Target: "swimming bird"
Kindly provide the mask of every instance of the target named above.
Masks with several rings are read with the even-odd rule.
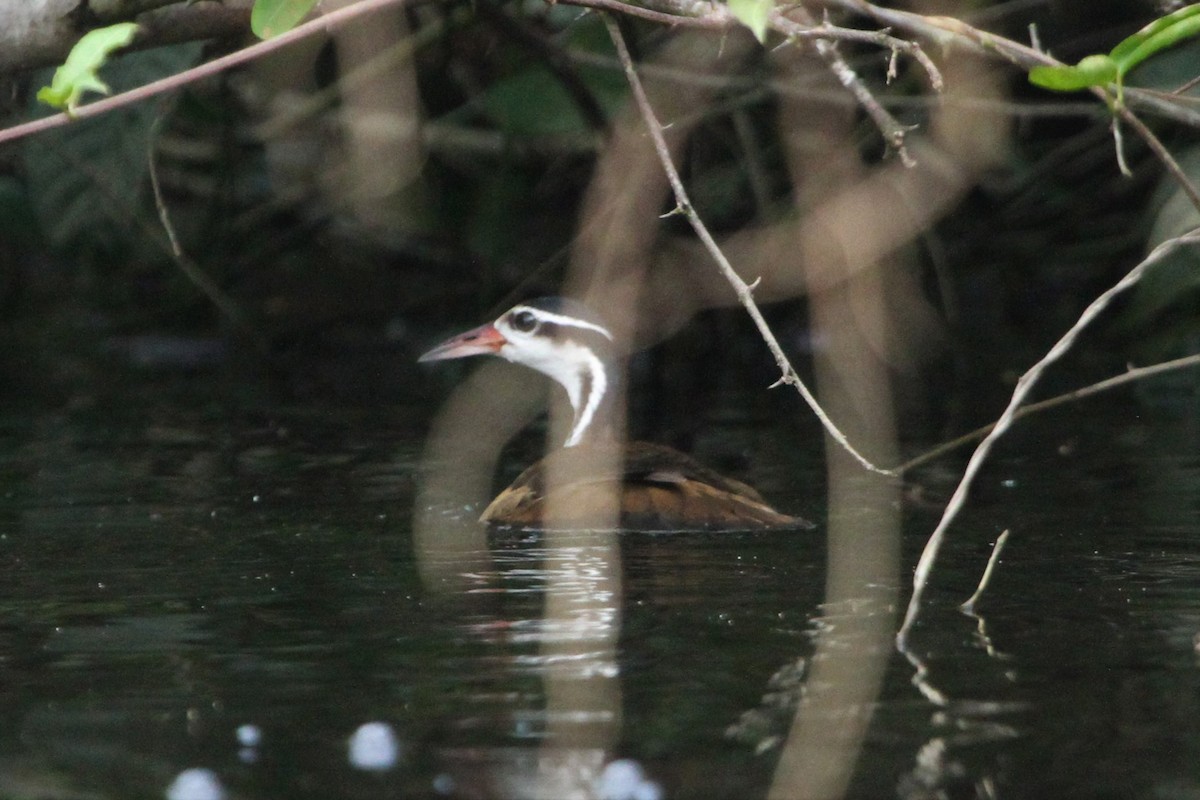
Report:
[[[620,443],[613,437],[613,414],[618,397],[619,357],[611,331],[601,318],[581,303],[562,297],[547,297],[519,303],[489,323],[454,336],[420,356],[420,363],[491,354],[536,370],[556,381],[565,391],[575,414],[563,447],[527,469],[484,510],[480,521],[501,527],[540,528],[545,514],[547,471],[554,470],[557,491],[564,493],[562,507],[570,509],[570,521],[584,527],[602,513],[604,492],[619,491],[620,527],[639,530],[752,529],[813,526],[808,521],[773,510],[757,491],[742,482],[725,477],[671,447],[645,442]],[[597,477],[591,467],[598,457],[615,457],[620,467],[614,480]]]

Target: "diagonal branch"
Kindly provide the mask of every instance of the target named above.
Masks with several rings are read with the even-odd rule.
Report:
[[[673,163],[663,130],[646,95],[619,27],[611,16],[604,14],[604,20],[616,49],[635,99],[676,198],[678,212],[685,215],[696,234],[716,263],[721,272],[731,285],[762,336],[782,373],[782,378],[774,385],[789,384],[794,386],[822,423],[830,436],[836,441],[866,469],[884,475],[892,475],[891,471],[876,466],[852,446],[846,437],[824,411],[791,365],[753,298],[753,286],[747,283],[738,275],[693,207],[679,174]]]
[[[1131,383],[1176,370],[1200,367],[1200,353],[1141,367],[1131,367],[1125,372],[1089,385],[1021,407],[1013,416],[1014,421],[1039,412],[1070,403]],[[996,423],[989,423],[954,439],[943,443],[905,462],[894,469],[897,473],[904,474],[957,449],[967,444],[981,440],[995,428]]]
[[[905,146],[905,136],[914,128],[902,124],[885,109],[855,71],[844,59],[833,42],[826,39],[817,39],[813,46],[839,82],[847,89],[876,125],[888,146],[895,151],[904,165],[908,167],[915,166],[916,162],[909,154]],[[797,5],[788,12],[810,29],[817,29],[816,21],[803,6]],[[777,12],[772,15],[773,21],[785,22],[797,27],[796,22]],[[935,88],[941,88],[941,74],[935,69],[930,75]]]
[[[98,116],[118,108],[184,87],[314,35],[318,35],[358,17],[395,5],[401,5],[408,0],[361,0],[355,3],[304,23],[281,35],[252,45],[198,66],[117,95],[77,107],[71,117],[64,113],[54,114],[6,129],[0,130],[0,144],[68,124],[73,121]]]

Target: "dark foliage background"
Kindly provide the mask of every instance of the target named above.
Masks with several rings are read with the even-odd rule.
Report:
[[[147,103],[0,150],[0,301],[5,321],[3,377],[10,397],[68,395],[82,382],[102,379],[108,362],[221,375],[252,396],[393,399],[417,392],[412,362],[419,349],[438,334],[493,313],[513,299],[557,290],[598,144],[627,91],[599,20],[570,7],[478,2],[415,5],[410,12],[427,156],[418,180],[406,190],[403,215],[367,224],[309,174],[329,156],[341,65],[328,44],[294,80],[309,86],[295,125],[272,128],[262,68],[225,75],[161,104]],[[1013,141],[1006,163],[921,240],[917,255],[945,324],[945,348],[926,377],[943,411],[961,411],[953,427],[987,418],[1013,378],[1055,339],[1088,301],[1136,262],[1149,240],[1186,227],[1194,214],[1181,206],[1154,159],[1132,136],[1125,136],[1133,177],[1119,175],[1106,113],[1091,97],[1048,97],[1012,71]],[[775,131],[774,87],[760,64],[729,83],[686,147],[681,164],[702,216],[719,233],[786,213],[791,193]],[[1149,280],[1088,342],[1074,362],[1084,376],[1109,374],[1127,360],[1162,359],[1196,343],[1197,270],[1182,258]],[[1159,13],[1154,3],[977,3],[972,22],[1023,41],[1034,23],[1042,44],[1065,61],[1106,47]],[[740,378],[769,379],[771,362],[738,310],[706,312],[690,329],[651,355],[634,376],[715,374],[705,364],[740,364]],[[180,69],[237,43],[168,47],[119,59],[106,73],[117,90]],[[242,325],[220,310],[181,270],[162,234],[146,165],[152,151],[182,250],[216,283],[247,321]],[[879,52],[847,52],[900,118],[921,125],[929,98],[913,75],[883,87]],[[1186,44],[1135,76],[1144,84],[1170,90],[1190,79],[1197,48]],[[803,299],[770,309],[791,347],[805,347]],[[42,75],[8,75],[17,103],[8,109],[10,122],[29,112]],[[638,52],[650,52],[668,33],[653,25],[624,21]],[[1158,133],[1190,165],[1193,131],[1158,124]],[[874,129],[863,119],[857,133],[866,158],[886,158]],[[670,235],[686,235],[685,225],[667,222]],[[657,379],[659,398],[674,390]],[[674,382],[692,393],[696,379]]]

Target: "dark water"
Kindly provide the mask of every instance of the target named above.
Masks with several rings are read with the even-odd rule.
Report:
[[[781,754],[794,746],[793,713],[819,664],[883,658],[878,698],[854,707],[868,719],[847,783],[851,797],[1200,797],[1200,454],[1196,429],[1166,415],[1138,423],[1127,407],[1105,413],[1099,407],[1027,424],[984,476],[965,516],[955,527],[912,644],[926,681],[916,687],[912,662],[849,634],[865,613],[893,632],[903,607],[826,601],[826,525],[814,533],[548,536],[507,533],[418,558],[411,531],[424,424],[394,411],[297,408],[255,413],[146,401],[53,412],[9,411],[0,424],[0,566],[0,796],[14,798],[183,797],[180,773],[217,779],[226,797],[599,797],[732,798],[804,796],[808,782],[781,783]],[[821,454],[800,450],[786,462],[756,461],[753,476],[784,507],[825,521]],[[954,609],[974,588],[992,541],[1006,527],[1014,534],[976,620]],[[937,512],[909,504],[904,512],[903,561],[894,574],[907,576]],[[352,763],[350,737],[367,724],[383,741],[376,769]],[[604,780],[604,764],[620,757],[644,772],[644,782],[623,789]],[[847,733],[847,708],[813,711],[830,742]],[[949,493],[955,462],[916,476],[935,497]],[[443,510],[459,526],[471,511]],[[427,584],[431,563],[445,585]]]

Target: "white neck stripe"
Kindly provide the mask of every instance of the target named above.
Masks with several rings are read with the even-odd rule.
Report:
[[[590,373],[591,379],[588,393],[585,399],[585,404],[581,409],[577,404],[577,400],[572,397],[575,413],[575,423],[570,434],[564,443],[564,447],[571,447],[579,444],[587,430],[593,422],[597,411],[608,389],[606,371],[602,362],[590,350],[586,350],[587,355],[585,371]],[[578,394],[578,383],[574,394]]]

